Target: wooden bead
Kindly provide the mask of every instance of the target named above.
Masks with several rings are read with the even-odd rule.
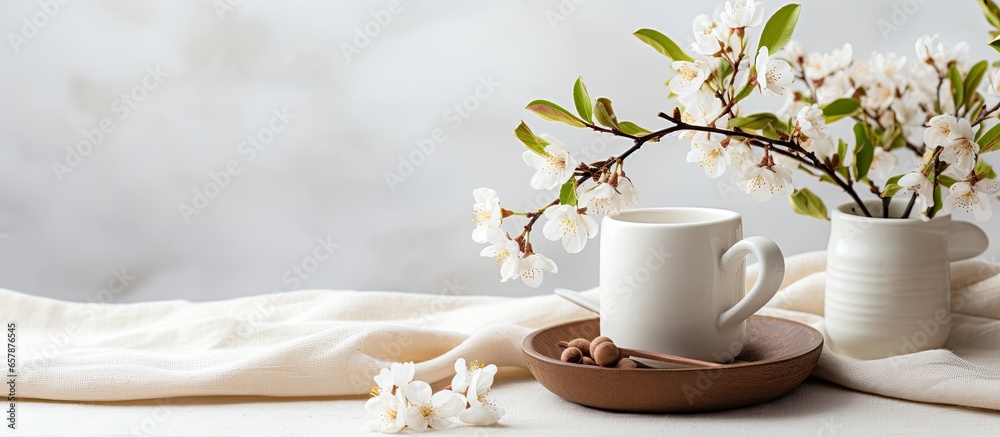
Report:
[[[605,336],[600,336],[591,341],[589,351],[591,357],[595,357],[595,351],[597,346],[602,343],[607,342],[611,342],[612,340]]]
[[[584,338],[578,338],[569,342],[567,346],[579,348],[584,355],[585,356],[590,356],[590,350],[591,342]]]
[[[574,363],[580,363],[583,358],[583,354],[581,350],[575,347],[569,347],[563,351],[561,355],[561,361],[565,362]]]
[[[615,366],[616,368],[627,369],[634,369],[638,367],[638,364],[634,361],[628,358],[621,358]]]
[[[582,360],[581,364],[596,366],[597,364],[594,360],[593,358],[585,356]]]
[[[614,367],[619,360],[619,351],[617,347],[613,342],[607,341],[599,344],[593,351],[593,357],[596,363],[603,367]]]

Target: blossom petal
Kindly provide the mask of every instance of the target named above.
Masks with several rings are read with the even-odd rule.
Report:
[[[434,394],[431,399],[431,402],[438,415],[445,418],[452,417],[456,415],[465,408],[465,400],[455,393],[449,390],[443,390]]]
[[[379,415],[385,412],[385,408],[383,405],[382,399],[379,397],[373,397],[368,399],[365,405],[365,410],[371,414],[375,415]]]
[[[432,396],[432,389],[429,384],[423,381],[412,381],[406,386],[405,395],[407,400],[412,404],[422,404],[430,401]]]
[[[555,241],[559,239],[563,236],[563,231],[560,226],[558,219],[553,218],[549,218],[543,227],[543,234],[545,238],[551,241]]]
[[[595,220],[586,214],[581,214],[581,221],[585,230],[586,230],[587,237],[591,239],[597,236],[599,230],[599,226]]]
[[[533,189],[542,190],[552,189],[558,186],[560,182],[558,175],[550,173],[547,171],[539,170],[531,177],[530,185]]]
[[[460,425],[447,418],[441,417],[439,416],[432,419],[429,423],[430,427],[436,430],[444,430],[456,428]],[[458,413],[456,410],[456,414],[452,414],[445,417],[454,417]]]
[[[567,253],[580,253],[584,248],[587,241],[587,235],[581,231],[576,233],[563,235],[562,244]]]
[[[459,420],[467,424],[481,426],[492,425],[496,423],[501,416],[500,412],[486,405],[480,404],[480,405],[471,407],[459,413]]]
[[[479,188],[474,190],[473,191],[473,196],[476,202],[488,206],[492,206],[499,203],[499,199],[497,194],[495,190],[487,188]]]
[[[408,408],[405,412],[405,425],[415,432],[422,432],[428,428],[428,422],[422,413],[420,406],[415,405]]]
[[[394,385],[405,391],[408,385],[413,379],[415,371],[414,365],[411,361],[406,363],[394,363],[389,367],[392,373]]]
[[[536,169],[540,169],[545,167],[548,162],[545,157],[538,154],[531,150],[527,150],[522,153],[522,158],[525,163],[530,166]]]
[[[479,243],[485,243],[489,242],[494,234],[499,232],[498,230],[492,227],[484,226],[477,226],[472,233],[472,238],[474,242]],[[493,256],[496,254],[488,255],[489,256]]]

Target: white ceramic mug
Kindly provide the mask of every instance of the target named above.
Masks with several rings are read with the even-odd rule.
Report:
[[[781,251],[771,240],[761,237],[742,238],[742,217],[734,211],[702,208],[657,208],[628,210],[616,216],[603,218],[600,252],[601,334],[609,337],[620,346],[670,354],[707,361],[728,362],[741,352],[745,339],[745,320],[768,302],[778,290],[784,275],[784,261]],[[754,253],[762,267],[757,284],[746,294],[744,277],[745,257]],[[662,363],[642,361],[648,365],[662,367]]]

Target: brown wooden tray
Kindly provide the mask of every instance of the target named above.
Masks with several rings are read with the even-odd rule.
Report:
[[[599,335],[599,322],[597,318],[557,325],[535,331],[523,340],[522,346],[529,369],[536,379],[551,392],[571,402],[600,409],[634,412],[685,413],[713,411],[750,406],[777,398],[801,384],[815,367],[822,351],[823,335],[813,328],[789,320],[753,315],[747,322],[747,341],[743,351],[733,363],[714,368],[636,369],[603,368],[560,361],[561,348],[556,343],[580,337],[593,339]]]

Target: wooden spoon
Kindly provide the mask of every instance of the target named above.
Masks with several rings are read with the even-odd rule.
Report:
[[[672,355],[668,354],[618,347],[619,351],[632,357],[642,358],[661,362],[688,366],[693,367],[720,367],[724,364],[709,362]],[[561,347],[568,347],[568,342],[561,341],[557,344]]]

